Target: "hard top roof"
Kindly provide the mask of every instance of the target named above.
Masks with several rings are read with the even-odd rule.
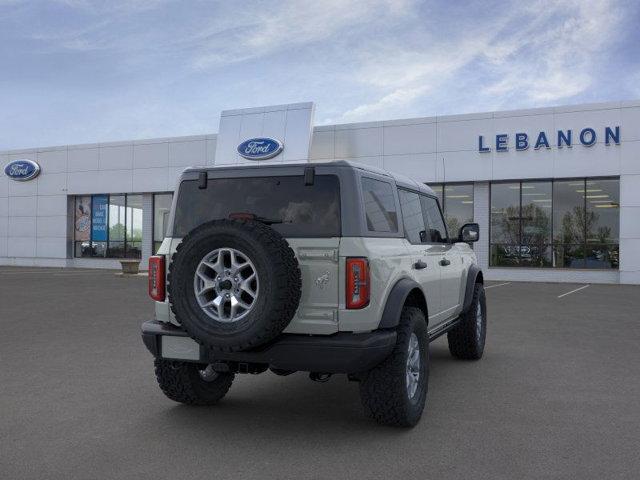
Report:
[[[307,162],[301,163],[285,163],[261,164],[253,165],[249,164],[243,165],[229,165],[213,166],[191,167],[187,168],[185,172],[201,171],[206,170],[234,170],[257,169],[264,170],[265,168],[274,169],[292,167],[301,167],[328,166],[357,169],[366,172],[370,172],[378,175],[390,177],[399,186],[422,192],[431,195],[435,195],[432,189],[425,184],[416,181],[406,176],[383,169],[353,161],[345,160],[338,161],[311,163]]]

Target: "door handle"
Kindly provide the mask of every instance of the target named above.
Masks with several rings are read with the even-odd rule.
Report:
[[[448,259],[445,258],[441,259],[440,262],[439,262],[441,266],[446,266],[450,265],[451,262]]]
[[[413,264],[414,269],[420,270],[421,269],[427,268],[427,263],[421,260],[418,261]]]

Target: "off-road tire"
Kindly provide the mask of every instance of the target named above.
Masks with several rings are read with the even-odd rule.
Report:
[[[164,394],[171,400],[188,405],[214,405],[224,397],[229,390],[235,377],[234,373],[220,373],[211,381],[204,381],[198,372],[207,366],[194,363],[177,361],[155,358],[155,372],[158,383]]]
[[[246,350],[268,342],[280,334],[288,326],[296,311],[301,297],[301,272],[295,255],[288,243],[279,233],[263,223],[252,221],[216,220],[197,227],[184,237],[173,256],[168,276],[168,290],[171,309],[185,330],[199,343],[217,352],[230,352]],[[219,322],[208,316],[198,304],[194,290],[194,277],[196,268],[204,256],[218,248],[236,248],[249,258],[256,268],[260,284],[260,290],[252,309],[245,317],[233,322]]]
[[[447,335],[450,353],[455,357],[467,360],[477,360],[481,359],[484,350],[486,335],[486,301],[484,288],[482,284],[476,283],[474,287],[473,298],[470,306],[466,313],[463,314],[460,321]],[[479,306],[482,316],[479,322],[477,316]]]
[[[364,375],[360,383],[360,396],[366,414],[381,424],[403,427],[414,427],[420,419],[425,405],[428,386],[429,364],[429,344],[427,332],[427,324],[423,311],[414,307],[404,307],[401,313],[400,323],[397,329],[397,343],[389,357]],[[417,390],[411,399],[407,390],[407,362],[409,342],[412,333],[416,334],[419,344],[421,364]]]

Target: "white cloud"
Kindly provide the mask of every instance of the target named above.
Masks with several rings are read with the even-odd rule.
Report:
[[[547,2],[537,2],[527,13],[531,16],[537,14],[533,22],[526,24],[516,35],[496,41],[497,50],[507,50],[507,54],[493,56],[490,51],[486,56],[495,66],[496,72],[501,78],[484,89],[484,94],[507,96],[520,91],[532,101],[538,103],[547,103],[560,101],[582,93],[589,88],[593,80],[593,69],[597,54],[615,38],[615,29],[621,19],[609,1],[596,1],[592,2],[570,1],[560,5]],[[554,23],[555,18],[565,18],[561,21]],[[563,17],[566,12],[571,14],[567,17]]]
[[[493,21],[489,27],[482,28],[482,20],[472,19],[470,24],[460,24],[459,34],[444,38],[426,38],[420,48],[408,49],[402,42],[388,43],[382,48],[377,45],[369,51],[362,54],[362,66],[352,75],[362,84],[370,88],[371,92],[365,102],[349,109],[340,117],[339,121],[355,121],[369,119],[373,116],[401,115],[408,105],[429,95],[437,96],[438,89],[466,82],[477,83],[477,101],[483,104],[506,104],[517,94],[522,101],[537,105],[558,102],[585,92],[593,82],[594,70],[597,55],[616,38],[616,31],[621,19],[610,1],[602,0],[588,2],[573,0],[565,2],[540,1],[526,5],[519,2]],[[469,75],[461,76],[464,68],[473,68]],[[472,81],[475,76],[486,75],[482,80]]]
[[[354,0],[347,2],[343,0],[324,0],[320,2],[307,2],[303,5],[297,0],[278,1],[271,9],[254,9],[242,8],[230,15],[231,22],[215,22],[195,34],[194,42],[200,48],[193,60],[195,68],[204,69],[261,57],[278,51],[312,43],[336,38],[341,32],[357,26],[371,26],[382,21],[389,21],[393,18],[400,18],[407,13],[413,2],[409,0]]]

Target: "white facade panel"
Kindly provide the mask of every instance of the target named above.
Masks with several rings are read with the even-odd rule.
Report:
[[[37,204],[37,199],[36,195],[31,197],[8,197],[8,209],[7,216],[36,216]]]
[[[457,151],[453,152],[447,152],[438,154],[436,159],[437,181],[444,182],[475,181],[486,181],[492,177],[492,165],[490,157],[485,159],[477,153],[466,151]]]
[[[586,147],[579,144],[570,148],[565,148],[555,151],[555,160],[553,173],[553,177],[559,178],[563,177],[598,176],[611,176],[620,174],[620,148],[616,145],[604,146],[604,144],[597,144],[591,147]]]
[[[132,179],[132,192],[147,192],[162,191],[166,189],[167,179],[166,180],[167,172],[167,168],[146,168],[142,169],[134,169]]]
[[[478,154],[482,156],[487,155],[492,161],[492,166],[490,178],[494,180],[502,180],[532,178],[552,178],[554,175],[554,168],[556,151],[552,149],[543,149],[535,150],[532,146],[526,150],[517,152],[519,155],[508,155],[508,152],[491,152],[484,154]]]
[[[207,138],[206,143],[206,164],[209,165],[213,165],[215,161],[215,156],[217,141],[215,137],[213,138]]]
[[[98,148],[79,147],[73,148],[70,147],[68,151],[68,172],[78,172],[95,170],[99,170],[100,156],[100,149]]]
[[[640,206],[626,206],[622,205],[620,208],[620,238],[635,239],[640,239]]]
[[[45,172],[52,173],[67,173],[67,147],[64,147],[52,150],[38,151],[36,157],[38,163]]]
[[[3,198],[8,196],[8,179],[6,176],[2,175],[1,177],[0,175],[0,198]],[[4,164],[8,162],[3,162],[2,165],[6,165]]]
[[[625,207],[627,206],[632,207],[640,207],[640,174],[635,175],[623,175],[620,179],[620,193],[621,205]],[[640,224],[640,218],[639,216],[637,223]]]
[[[68,180],[67,184],[68,194],[73,195],[97,193],[104,193],[102,189],[102,185],[99,178],[99,171],[97,170],[91,171],[69,172],[68,175]]]
[[[9,229],[8,224],[8,217],[6,216],[0,216],[0,238],[7,238]]]
[[[335,154],[337,158],[352,159],[359,157],[381,156],[383,153],[383,129],[380,127],[362,128],[342,129],[335,132]]]
[[[481,119],[456,121],[438,122],[437,127],[437,152],[447,152],[466,151],[477,152],[478,148],[478,136],[483,134],[485,139],[492,142],[491,138],[495,138],[495,132],[493,126],[493,118],[485,118]]]
[[[403,170],[404,174],[420,182],[437,182],[437,156],[434,152],[430,154],[389,155],[383,156],[383,168],[390,171],[398,171]]]
[[[623,142],[620,146],[620,164],[621,174],[640,174],[640,139],[639,141]]]
[[[36,180],[37,184],[37,189],[38,195],[50,195],[65,194],[67,191],[67,172],[57,173],[50,173],[45,173],[38,176]]]
[[[28,216],[16,217],[8,216],[8,237],[16,237],[25,238],[23,237],[35,238],[37,230],[36,223],[36,216]]]
[[[4,217],[8,216],[9,208],[9,201],[8,197],[0,197],[0,217]]]
[[[171,142],[169,145],[169,166],[189,166],[204,165],[206,162],[206,139],[200,139],[183,142]]]
[[[132,180],[133,170],[105,170],[98,172],[98,181],[100,188],[92,192],[105,193],[120,193],[133,192],[132,187]]]
[[[310,160],[314,161],[315,160],[331,159],[335,157],[334,146],[334,130],[324,131],[316,131],[313,134],[310,155]]]
[[[241,143],[240,138],[240,134],[242,123],[242,115],[224,115],[224,111],[220,121],[218,138],[216,146],[215,165],[238,164],[240,157],[236,150],[238,145]]]
[[[640,239],[636,238],[620,238],[620,249],[625,255],[625,260],[624,271],[629,272],[635,272],[640,274]]]
[[[285,147],[282,154],[282,161],[291,162],[303,162],[308,161],[311,142],[311,137],[313,129],[313,120],[315,108],[312,103],[303,105],[302,108],[293,108],[287,109],[285,129],[284,137]],[[266,127],[264,131],[269,131],[270,127]]]
[[[637,108],[622,108],[620,111],[620,122],[623,127],[621,127],[622,131],[621,133],[625,142],[634,141],[640,141],[640,108],[636,107]]]
[[[474,202],[474,221],[479,224],[481,233],[479,239],[473,246],[480,268],[485,272],[489,267],[489,235],[490,213],[490,190],[488,182],[478,182],[474,184],[473,200]]]
[[[7,242],[7,257],[21,257],[32,258],[36,257],[36,239],[34,235],[31,235],[23,237],[8,237]]]
[[[37,257],[44,258],[58,258],[62,259],[66,258],[67,254],[66,239],[63,237],[37,237],[36,246]]]
[[[8,196],[37,196],[37,181],[17,182],[19,181],[9,181],[8,188]]]
[[[395,126],[387,126],[383,127],[383,141],[384,155],[405,154],[431,153],[436,151],[436,146],[437,128],[435,123]]]
[[[138,144],[133,146],[133,169],[140,169],[164,167],[169,167],[169,142],[159,142],[161,143]]]
[[[121,170],[133,168],[133,144],[128,144],[126,145],[106,146],[100,147],[99,168],[101,170]]]
[[[36,230],[36,237],[46,237],[67,238],[67,215],[58,215],[56,216],[51,216],[37,217]]]
[[[37,198],[37,208],[36,212],[37,216],[54,216],[65,215],[67,210],[67,195],[39,195]]]

